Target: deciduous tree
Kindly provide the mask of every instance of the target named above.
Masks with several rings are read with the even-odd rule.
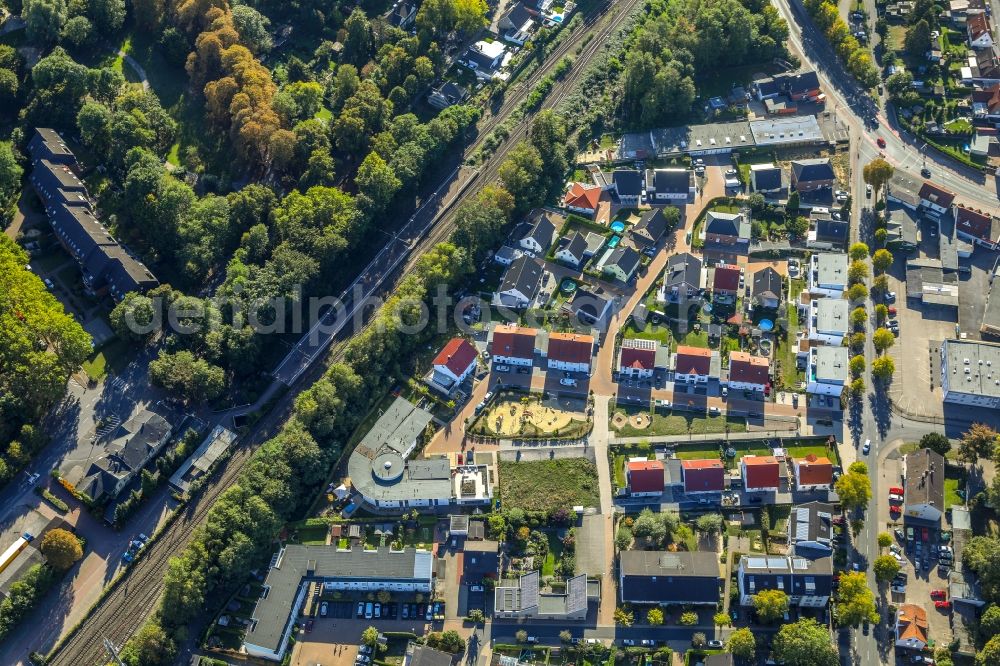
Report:
[[[805,618],[796,622],[783,625],[774,640],[773,646],[776,657],[782,660],[786,666],[837,666],[839,659],[838,653],[830,638],[828,629],[811,618]]]
[[[69,569],[83,556],[83,551],[79,541],[73,533],[58,527],[47,532],[41,540],[40,549],[50,566],[57,570],[62,571]]]
[[[769,623],[775,622],[782,618],[784,614],[788,609],[788,596],[784,591],[775,589],[773,590],[763,590],[752,596],[753,605],[758,616],[762,622]]]
[[[877,580],[884,583],[893,579],[900,572],[900,566],[896,559],[890,555],[881,555],[874,560],[872,564],[872,569],[875,574]]]

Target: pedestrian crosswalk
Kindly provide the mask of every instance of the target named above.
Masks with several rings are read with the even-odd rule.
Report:
[[[112,415],[106,419],[96,431],[94,437],[99,438],[104,437],[116,429],[121,424],[121,419],[116,415]]]

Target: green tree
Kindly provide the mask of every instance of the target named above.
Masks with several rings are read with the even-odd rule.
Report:
[[[861,301],[868,297],[868,289],[863,283],[856,283],[851,286],[848,291],[848,296],[851,301]]]
[[[865,260],[869,255],[869,247],[864,243],[858,242],[853,244],[852,244],[849,250],[849,255],[852,260]]]
[[[128,642],[121,652],[122,661],[129,666],[168,666],[174,663],[177,655],[177,647],[175,641],[163,628],[157,621],[147,621]]]
[[[661,626],[664,622],[664,614],[662,609],[654,607],[648,610],[646,618],[649,625],[656,626]]]
[[[965,462],[976,464],[979,458],[993,458],[998,441],[998,433],[991,427],[982,423],[974,423],[966,433],[964,433],[958,449],[958,457]]]
[[[527,631],[522,629],[515,632],[515,638],[518,643],[526,643],[528,635]]]
[[[26,23],[26,32],[31,41],[38,44],[50,44],[56,41],[67,19],[67,8],[65,0],[23,0],[22,16]]]
[[[863,394],[865,390],[865,383],[864,378],[860,377],[853,379],[850,385],[850,392],[854,398],[859,399]]]
[[[872,257],[872,263],[874,270],[878,273],[884,273],[892,266],[893,260],[893,255],[888,249],[880,249],[876,251]]]
[[[150,380],[156,385],[160,386],[178,396],[196,402],[205,402],[213,400],[220,396],[225,388],[225,375],[221,368],[196,357],[189,351],[184,350],[176,353],[161,351],[158,358],[149,363]]]
[[[73,533],[58,527],[47,532],[41,540],[40,549],[49,565],[60,571],[66,570],[73,566],[83,555],[83,551],[79,541]]]
[[[10,142],[0,142],[0,208],[13,198],[18,191],[23,171],[16,159]]]
[[[616,547],[621,551],[627,550],[630,546],[633,540],[633,532],[628,526],[623,523],[618,526],[615,539]]]
[[[573,638],[572,633],[568,630],[562,630],[559,634],[560,641],[564,644],[570,644]]]
[[[929,49],[931,45],[931,28],[927,20],[921,19],[907,29],[905,36],[904,43],[906,51],[912,56],[917,57],[923,57]]]
[[[698,531],[707,534],[715,534],[721,532],[724,522],[722,515],[715,513],[709,513],[701,516],[696,520],[695,524]]]
[[[87,13],[96,30],[103,35],[108,35],[119,30],[123,25],[126,14],[125,0],[88,0],[88,8]]]
[[[851,324],[857,329],[863,327],[867,321],[868,315],[864,307],[856,307],[851,313]]]
[[[986,641],[995,636],[1000,635],[1000,607],[995,603],[991,603],[985,610],[980,618],[978,626],[981,639]]]
[[[895,338],[890,330],[880,327],[873,334],[872,339],[874,347],[878,353],[882,353],[893,346]]]
[[[828,629],[811,618],[804,618],[796,622],[783,625],[774,639],[773,646],[775,656],[787,666],[837,666],[839,659],[838,651],[830,638]]]
[[[722,627],[731,625],[731,619],[728,613],[719,611],[713,617],[713,623],[717,626]]]
[[[698,622],[698,616],[696,612],[690,611],[686,611],[681,614],[678,620],[678,623],[683,626],[695,626]]]
[[[856,355],[849,360],[849,365],[852,376],[857,377],[864,373],[866,366],[866,361],[864,355]]]
[[[647,508],[642,510],[633,525],[632,530],[635,537],[642,538],[647,538],[656,543],[660,543],[665,539],[667,531],[664,523],[658,514],[654,514],[650,509]]]
[[[358,170],[356,181],[359,191],[359,206],[365,211],[371,215],[377,214],[384,210],[401,186],[401,182],[386,162],[376,152],[371,152],[364,160]]]
[[[744,627],[735,630],[730,635],[726,644],[726,649],[738,659],[749,661],[753,659],[756,649],[756,642],[754,634],[749,628]]]
[[[877,537],[877,542],[880,549],[884,549],[889,547],[892,543],[892,539],[891,535],[887,532],[880,532]]]
[[[884,304],[880,303],[875,306],[875,316],[876,322],[880,325],[884,324],[888,317],[888,307]]]
[[[862,260],[856,260],[851,262],[848,272],[849,280],[851,284],[862,282],[869,276],[869,271],[867,265]]]
[[[928,448],[943,456],[947,454],[951,448],[951,442],[945,435],[935,432],[931,432],[923,435],[919,441],[921,448]]]
[[[887,162],[879,157],[864,166],[863,171],[863,178],[866,183],[872,186],[875,192],[877,199],[881,190],[890,180],[894,172],[894,168]]]
[[[91,21],[84,16],[75,16],[67,21],[61,31],[61,39],[71,44],[76,47],[88,46],[92,43],[94,36],[94,29]]]
[[[379,631],[375,626],[370,626],[363,630],[361,639],[362,643],[374,649],[378,643]]]
[[[888,382],[892,379],[895,369],[895,365],[891,356],[886,355],[875,359],[872,363],[872,377],[884,382]]]
[[[867,477],[869,471],[867,464],[863,461],[858,460],[858,461],[853,462],[849,465],[848,470],[851,473],[859,474]]]
[[[1000,663],[1000,634],[990,639],[976,655],[976,666],[991,666],[989,665]]]
[[[849,472],[839,477],[835,484],[835,490],[839,495],[842,505],[847,509],[865,509],[871,498],[871,485],[869,476],[853,472]]]
[[[858,626],[863,622],[877,623],[879,615],[876,609],[873,591],[869,587],[864,572],[846,572],[841,575],[840,582],[836,593],[837,601],[834,611],[838,622],[841,626]],[[881,556],[890,558],[895,565],[895,560],[888,556]],[[898,564],[896,571],[898,574]]]
[[[630,610],[620,607],[616,607],[614,614],[614,619],[615,623],[629,628],[634,622],[634,613]]]
[[[707,644],[707,635],[703,632],[696,632],[692,635],[691,644],[694,649],[704,649]]]
[[[896,559],[890,555],[881,555],[874,560],[872,564],[872,569],[878,581],[884,583],[892,580],[900,572],[900,566]]]
[[[238,4],[232,7],[233,24],[240,36],[242,42],[256,55],[269,52],[273,45],[270,30],[270,20],[258,11],[248,5]]]
[[[753,605],[760,620],[765,623],[770,623],[775,622],[783,617],[784,613],[788,611],[788,596],[783,590],[763,590],[759,592],[752,597]]]

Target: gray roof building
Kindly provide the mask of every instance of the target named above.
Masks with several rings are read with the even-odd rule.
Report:
[[[411,642],[407,647],[403,662],[403,666],[450,666],[453,660],[453,655],[422,645]]]
[[[946,508],[944,491],[945,469],[945,460],[943,456],[929,449],[925,448],[906,455],[904,459],[905,470],[904,519],[908,521],[919,520],[937,522]]]
[[[529,239],[533,241],[544,253],[551,246],[555,236],[557,228],[546,212],[540,211],[537,215],[529,231],[522,239],[522,244]]]
[[[290,634],[305,598],[302,589],[309,582],[323,583],[328,589],[391,590],[411,590],[427,593],[433,590],[433,555],[428,551],[409,549],[397,552],[384,547],[374,551],[367,551],[357,548],[350,550],[338,550],[334,545],[286,545],[273,557],[264,582],[267,593],[258,600],[244,638],[244,646],[250,655],[280,661],[284,654]]]
[[[756,146],[787,146],[816,144],[824,142],[825,138],[815,116],[798,116],[771,118],[751,121],[749,124]]]
[[[653,246],[659,243],[663,238],[667,230],[667,222],[661,208],[657,208],[643,212],[638,223],[633,226],[631,233],[632,239],[643,245],[649,246]]]
[[[772,165],[751,165],[751,184],[754,190],[760,192],[772,192],[780,190],[783,186],[783,178],[782,171],[779,167]]]
[[[566,581],[565,591],[561,593],[541,593],[540,588],[541,583],[538,571],[532,571],[517,578],[504,581],[495,588],[495,597],[494,616],[503,618],[524,617],[534,617],[546,619],[581,619],[587,616],[588,603],[593,596],[586,574],[579,574]]]
[[[616,267],[620,270],[623,275],[630,277],[639,266],[641,259],[640,254],[630,247],[620,245],[612,251],[607,259],[602,265],[606,269]]]
[[[848,362],[849,354],[847,347],[828,346],[824,345],[815,348],[816,363],[815,380],[821,383],[838,383],[846,384],[849,372]]]
[[[794,546],[796,555],[805,557],[829,556],[832,552],[831,541],[833,532],[832,527],[833,505],[820,502],[810,502],[793,507],[788,521],[789,543]]]
[[[679,194],[689,194],[693,177],[693,172],[683,168],[665,168],[653,170],[652,188],[656,193]],[[647,188],[649,188],[649,178],[647,174]]]
[[[841,248],[846,244],[848,237],[849,225],[847,221],[828,219],[821,219],[816,222],[814,233],[809,235],[812,237],[814,235],[815,241],[832,245]]]
[[[66,144],[60,134],[51,128],[36,128],[28,147],[29,153],[37,160],[43,159],[62,164],[76,164],[75,156]]]
[[[543,269],[540,263],[530,256],[524,255],[515,259],[508,268],[496,293],[501,295],[501,301],[504,294],[516,292],[523,296],[530,301],[536,296],[540,287],[543,274]]]
[[[632,197],[640,197],[642,190],[642,185],[643,177],[640,171],[633,169],[618,169],[613,172],[612,176],[612,180],[619,196]]]
[[[791,162],[791,168],[796,182],[810,182],[831,180],[835,179],[835,174],[833,170],[831,162],[828,158],[818,158],[814,159],[797,160]]]
[[[780,302],[782,294],[782,280],[780,275],[772,267],[766,267],[754,273],[753,280],[752,294],[755,299],[763,299],[776,300]]]
[[[622,602],[642,603],[716,605],[719,601],[723,580],[717,554],[708,552],[624,551],[619,554],[619,590]]]
[[[749,239],[751,231],[751,225],[749,219],[741,213],[727,213],[715,211],[708,211],[705,222],[705,235],[728,236],[741,239]]]
[[[689,253],[680,253],[671,256],[668,260],[664,278],[665,285],[668,289],[672,287],[688,286],[695,291],[702,288],[702,261]]]

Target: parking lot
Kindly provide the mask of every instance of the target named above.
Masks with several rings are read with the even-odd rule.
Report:
[[[350,612],[352,604],[345,603],[331,603],[326,618],[318,617],[306,622],[304,628],[297,629],[296,642],[292,650],[291,665],[310,666],[353,666],[358,655],[363,631],[371,625],[384,632],[408,632],[423,636],[426,629],[426,623],[412,620],[373,620],[333,617],[334,606],[340,614],[345,608]]]

